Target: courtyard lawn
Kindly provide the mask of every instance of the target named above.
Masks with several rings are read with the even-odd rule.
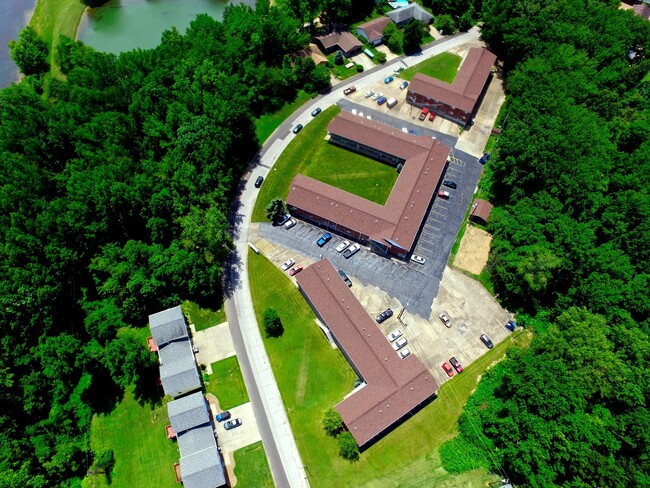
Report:
[[[298,134],[281,155],[261,187],[252,216],[252,221],[266,221],[265,209],[273,198],[286,199],[290,184],[295,175],[301,173],[373,201],[383,205],[391,192],[398,175],[393,167],[328,143],[325,139],[328,123],[341,111],[336,107],[331,107],[316,117]]]
[[[263,144],[270,136],[286,119],[311,98],[309,94],[301,90],[298,93],[296,98],[293,102],[286,104],[276,112],[263,115],[255,120],[257,138],[260,144]]]
[[[209,379],[206,385],[206,392],[214,394],[218,398],[221,409],[226,410],[241,405],[250,401],[248,395],[244,382],[237,357],[232,356],[212,364],[212,369],[213,373],[209,375]]]
[[[115,458],[115,464],[109,485],[104,475],[90,475],[85,478],[83,484],[87,488],[109,487],[114,488],[148,488],[174,488],[178,486],[175,478],[173,465],[179,461],[179,451],[175,441],[166,438],[165,427],[169,423],[165,401],[161,406],[140,405],[134,397],[133,388],[129,388],[125,392],[122,400],[109,415],[98,414],[93,417],[91,428],[91,448],[96,452],[101,449],[113,449]]]
[[[457,422],[466,401],[476,386],[479,378],[491,365],[504,357],[507,348],[514,343],[526,346],[530,338],[525,334],[513,334],[512,341],[506,340],[467,367],[464,372],[442,386],[437,399],[360,455],[360,461],[350,463],[339,457],[336,442],[325,434],[321,426],[322,412],[340,401],[352,388],[354,373],[339,352],[331,348],[314,322],[314,315],[293,283],[264,257],[249,251],[249,272],[252,294],[258,321],[266,307],[273,306],[278,312],[286,329],[284,335],[276,339],[264,338],[265,344],[311,486],[333,486],[379,487],[390,486],[429,487],[465,487],[482,486],[498,478],[482,470],[477,470],[457,475],[448,474],[442,467],[438,451],[443,442],[457,435]]]
[[[215,304],[218,308],[214,310],[207,308],[202,308],[194,302],[187,301],[183,302],[182,307],[183,312],[189,317],[189,321],[194,324],[196,331],[200,331],[219,324],[226,322],[226,317],[223,299],[220,299],[220,303]]]
[[[461,57],[450,53],[442,53],[403,71],[399,74],[400,78],[410,81],[416,73],[421,73],[446,82],[452,83],[456,75],[462,59]]]
[[[274,485],[267,458],[261,440],[234,452],[235,464],[234,472],[237,479],[237,487],[246,488],[274,488]]]

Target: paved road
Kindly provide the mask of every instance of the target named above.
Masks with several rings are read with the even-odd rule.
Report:
[[[247,253],[249,225],[257,193],[252,182],[259,176],[266,176],[292,138],[291,128],[297,123],[307,124],[312,118],[310,112],[316,104],[324,109],[336,103],[341,97],[340,87],[318,97],[311,103],[302,107],[300,112],[289,118],[274,132],[250,166],[249,171],[240,185],[239,194],[235,196],[230,220],[232,234],[235,240],[235,250],[226,270],[224,284],[226,296],[226,311],[236,351],[239,358],[275,483],[280,488],[309,486],[278,388],[274,378],[256,321],[247,277]],[[351,78],[346,82],[354,83],[358,90],[364,90],[377,77],[383,77],[391,73],[393,65],[400,62],[409,67],[430,57],[479,37],[478,29],[473,29],[469,32],[445,38],[426,46],[419,55],[395,60]]]

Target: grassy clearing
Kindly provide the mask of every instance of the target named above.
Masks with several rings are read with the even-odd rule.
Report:
[[[443,385],[436,400],[361,455],[359,462],[349,463],[338,456],[336,442],[325,434],[320,424],[323,410],[339,402],[352,387],[354,374],[338,351],[332,350],[313,321],[315,316],[291,281],[264,257],[249,252],[251,290],[259,323],[264,309],[271,305],[277,309],[285,326],[285,335],[278,339],[263,339],[281,392],[311,486],[346,486],[369,487],[399,486],[420,487],[465,487],[482,486],[497,478],[482,470],[476,470],[458,475],[452,475],[443,470],[437,450],[443,442],[457,435],[457,420],[467,399],[475,387],[481,374],[492,364],[503,357],[506,349],[514,343],[506,340],[467,367],[464,373]],[[512,341],[525,345],[516,334]]]
[[[336,52],[327,56],[329,63],[331,67],[330,69],[333,75],[340,80],[344,80],[350,78],[358,73],[356,69],[357,64],[345,58],[343,64],[339,65],[335,64],[334,59]],[[344,67],[351,62],[355,64],[350,68]]]
[[[217,304],[217,310],[213,310],[209,308],[202,308],[197,304],[186,300],[182,305],[183,312],[189,317],[189,321],[195,325],[196,331],[200,331],[219,324],[226,322],[226,315],[223,301],[221,298],[221,303]]]
[[[35,10],[30,23],[42,37],[48,45],[50,54],[51,75],[57,77],[62,77],[55,52],[58,45],[60,36],[64,35],[75,40],[78,26],[83,14],[84,6],[80,0],[38,0]]]
[[[126,390],[123,399],[109,415],[94,415],[91,428],[91,446],[94,451],[110,448],[114,451],[115,463],[110,485],[104,475],[92,475],[85,478],[83,484],[87,488],[109,487],[114,488],[149,487],[154,488],[177,487],[173,466],[179,459],[179,453],[176,443],[166,438],[165,427],[168,423],[166,404],[153,407],[149,405],[141,406],[134,397],[132,388]]]
[[[260,190],[252,217],[252,221],[266,221],[265,210],[269,202],[274,198],[286,199],[291,181],[296,174],[301,173],[378,203],[384,204],[393,187],[398,175],[394,168],[366,157],[332,145],[325,141],[327,124],[341,111],[336,107],[330,107],[309,123],[288,146],[282,154],[267,177]]]
[[[212,373],[209,377],[208,383],[205,385],[207,393],[212,393],[218,398],[221,409],[226,410],[241,405],[250,401],[248,395],[244,382],[237,357],[233,356],[212,364]]]
[[[271,114],[266,114],[255,120],[256,132],[260,144],[263,144],[278,127],[292,114],[301,106],[306,102],[311,99],[311,95],[301,90],[298,93],[294,101],[285,105],[277,111]]]
[[[235,463],[234,473],[237,479],[237,488],[275,488],[264,449],[261,441],[238,450],[234,453]]]
[[[421,73],[446,82],[451,84],[454,80],[462,59],[461,57],[450,53],[442,53],[425,61],[405,70],[400,73],[400,77],[410,82],[416,73]]]

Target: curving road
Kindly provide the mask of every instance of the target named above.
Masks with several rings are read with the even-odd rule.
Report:
[[[239,193],[235,200],[230,218],[235,245],[235,250],[226,268],[224,287],[226,295],[226,313],[235,348],[269,462],[274,481],[277,487],[308,487],[309,483],[268,358],[263,343],[254,312],[247,271],[249,226],[258,191],[252,183],[259,176],[266,176],[294,136],[290,130],[297,122],[306,125],[312,118],[310,114],[313,106],[317,105],[323,109],[335,104],[341,97],[342,88],[338,87],[317,97],[310,103],[303,106],[280,126],[266,142],[251,165],[239,189]],[[378,78],[387,76],[393,72],[393,65],[400,62],[408,67],[479,37],[478,29],[474,28],[468,32],[444,38],[428,45],[417,55],[398,58],[390,62],[367,71],[347,80],[346,84],[354,84],[358,90],[364,90]]]

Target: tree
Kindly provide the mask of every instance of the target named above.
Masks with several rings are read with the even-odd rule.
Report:
[[[375,54],[375,59],[381,64],[385,63],[387,58],[386,59],[386,54],[382,51],[378,51],[376,55]]]
[[[453,19],[450,15],[444,14],[445,15],[440,15],[436,17],[434,23],[434,27],[441,33],[445,35],[449,35],[453,34],[456,30],[456,26]]]
[[[339,449],[339,455],[345,459],[352,461],[358,461],[360,453],[358,447],[354,438],[350,432],[344,431],[338,436],[337,441]]]
[[[263,326],[266,333],[268,337],[278,337],[282,335],[284,331],[284,328],[281,320],[275,309],[270,307],[265,310],[263,317]]]
[[[267,218],[273,222],[277,222],[281,220],[283,216],[287,213],[287,209],[285,204],[283,200],[279,198],[274,198],[269,204],[266,209],[266,214]]]
[[[12,59],[18,66],[23,74],[28,75],[38,74],[47,72],[50,66],[48,61],[49,51],[47,44],[38,35],[35,29],[31,26],[27,26],[20,32],[18,40],[10,40],[9,45]]]
[[[394,23],[389,23],[386,27],[383,32],[383,41],[392,53],[399,54],[403,53],[403,49],[402,45],[403,41],[403,36],[402,31],[398,29]]]
[[[341,432],[343,428],[343,422],[341,417],[339,413],[332,408],[329,408],[324,412],[322,421],[323,427],[327,434],[333,437],[337,437]]]
[[[411,18],[405,25],[403,33],[403,47],[405,52],[413,52],[417,51],[422,43],[424,32],[421,22],[414,18]]]

